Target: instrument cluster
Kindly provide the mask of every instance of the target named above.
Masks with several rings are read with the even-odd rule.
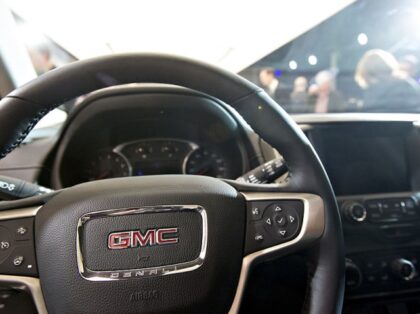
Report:
[[[229,158],[215,147],[211,146],[202,145],[189,141],[179,139],[167,138],[157,138],[126,142],[114,147],[102,149],[88,156],[82,167],[82,171],[83,181],[91,181],[117,177],[138,176],[162,174],[187,174],[211,176],[218,178],[230,178],[235,175],[231,170]]]

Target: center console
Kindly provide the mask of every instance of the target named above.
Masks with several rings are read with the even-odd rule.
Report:
[[[346,262],[346,297],[355,298],[366,297],[415,289],[420,289],[419,265],[420,257],[420,247],[417,240],[420,236],[420,217],[419,196],[415,193],[398,193],[394,194],[386,194],[339,197],[339,204],[341,215],[343,219],[343,226],[346,242],[347,257]]]
[[[305,131],[320,157],[328,174],[336,194],[343,224],[346,256],[346,291],[347,313],[361,313],[357,310],[353,311],[357,304],[363,303],[363,310],[375,300],[381,299],[379,305],[385,308],[384,313],[388,313],[388,305],[384,305],[392,298],[398,298],[399,302],[410,293],[420,293],[420,192],[420,154],[420,131],[409,121],[391,121],[371,122],[361,121],[341,123],[310,123]],[[406,301],[403,301],[404,310],[398,310],[397,313],[409,313]],[[381,312],[375,308],[372,312]]]

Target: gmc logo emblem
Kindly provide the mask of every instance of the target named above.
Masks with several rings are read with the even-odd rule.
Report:
[[[178,228],[163,228],[161,229],[150,229],[143,233],[139,230],[130,231],[116,232],[109,234],[108,239],[108,248],[113,250],[116,249],[123,249],[140,247],[173,244],[178,243],[179,239],[177,235],[178,231]]]

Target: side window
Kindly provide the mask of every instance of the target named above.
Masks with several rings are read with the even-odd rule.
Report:
[[[35,27],[18,16],[19,15],[13,14],[22,39],[27,49],[36,73],[40,75],[48,71],[65,64],[75,61],[77,59],[62,47]]]

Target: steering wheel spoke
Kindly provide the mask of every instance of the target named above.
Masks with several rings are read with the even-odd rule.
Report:
[[[318,238],[322,235],[324,228],[324,208],[322,199],[318,196],[314,194],[296,193],[270,193],[252,192],[243,194],[247,202],[247,227],[245,245],[245,255],[256,259],[268,255],[277,254],[304,246],[305,244]]]
[[[47,313],[46,308],[41,289],[38,273],[35,253],[34,234],[34,222],[36,214],[42,206],[32,206],[34,207],[21,208],[3,211],[0,212],[0,284],[5,287],[16,290],[23,290],[30,294],[39,313]]]
[[[251,268],[254,264],[273,257],[280,257],[307,248],[309,244],[322,236],[324,229],[324,204],[322,199],[318,195],[306,193],[253,192],[242,192],[246,200],[247,214],[246,234],[245,238],[244,257],[237,291],[231,308],[230,313],[238,313],[248,275]]]

